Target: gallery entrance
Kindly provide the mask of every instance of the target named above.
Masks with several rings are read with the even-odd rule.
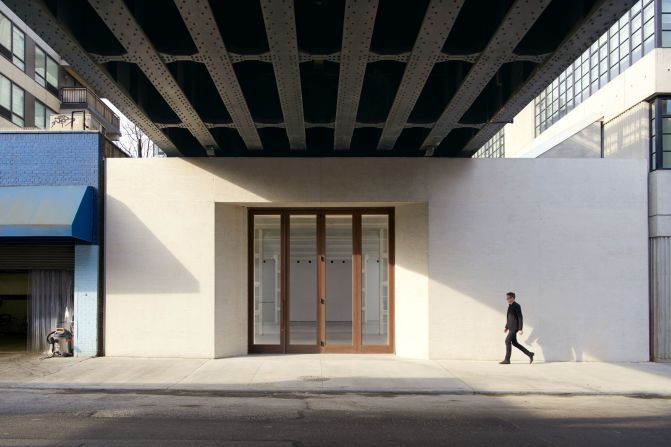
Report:
[[[250,209],[249,214],[249,353],[309,353],[328,352],[351,353],[391,353],[394,349],[393,303],[394,235],[393,209],[386,208],[338,209]]]

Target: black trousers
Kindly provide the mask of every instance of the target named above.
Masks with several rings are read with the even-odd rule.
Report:
[[[512,351],[511,344],[517,348],[529,357],[530,353],[525,347],[518,343],[516,336],[517,334],[517,330],[513,331],[509,330],[507,336],[505,340],[506,348],[506,353],[505,360],[510,360],[511,356],[511,349]]]

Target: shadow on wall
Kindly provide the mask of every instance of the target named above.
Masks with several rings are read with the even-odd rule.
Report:
[[[115,231],[130,232],[134,233],[131,237],[123,236],[124,245],[121,247],[117,245],[114,250],[106,249],[107,265],[114,264],[114,272],[107,271],[106,290],[107,294],[121,294],[188,293],[197,293],[201,289],[198,281],[183,264],[176,258],[144,223],[123,203],[107,195],[106,211],[107,215],[107,234],[106,243],[108,247],[119,243],[115,235]],[[114,259],[118,250],[123,252],[123,263]],[[132,240],[141,240],[142,244],[133,244]]]

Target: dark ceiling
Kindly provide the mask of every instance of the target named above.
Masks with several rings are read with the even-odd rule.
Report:
[[[33,29],[69,63],[102,96],[108,98],[171,156],[469,156],[512,118],[587,47],[631,6],[633,0],[259,0],[4,0]]]

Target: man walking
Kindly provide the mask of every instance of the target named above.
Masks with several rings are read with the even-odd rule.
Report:
[[[511,345],[513,345],[524,353],[529,357],[529,362],[533,363],[534,353],[529,351],[518,342],[516,337],[518,332],[521,336],[523,333],[523,318],[520,304],[515,302],[515,292],[508,292],[506,295],[506,300],[508,304],[507,317],[507,323],[503,332],[509,332],[505,340],[506,348],[506,355],[504,360],[499,364],[510,364],[511,352]]]

